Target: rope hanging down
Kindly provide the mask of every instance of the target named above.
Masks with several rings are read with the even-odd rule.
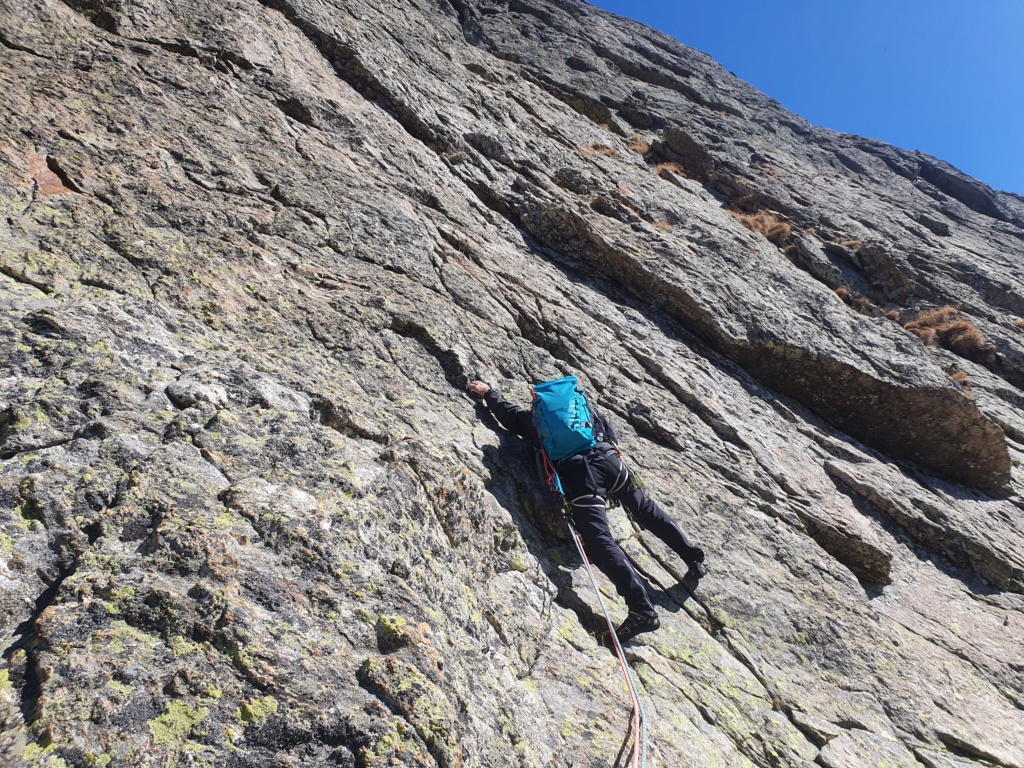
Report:
[[[646,718],[638,697],[635,685],[611,619],[603,600],[591,567],[578,533],[567,516],[566,521],[582,561],[584,564],[607,622],[616,654],[632,699],[632,711],[634,742],[631,754],[631,768],[646,768],[647,741],[646,734]]]

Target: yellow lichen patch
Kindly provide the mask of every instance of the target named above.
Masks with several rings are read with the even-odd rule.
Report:
[[[236,710],[235,715],[236,721],[243,725],[257,724],[264,722],[277,712],[278,708],[278,702],[270,695],[257,699],[253,699],[244,703]]]
[[[158,643],[158,639],[139,630],[129,625],[124,620],[116,620],[111,623],[110,629],[94,632],[89,642],[91,647],[105,647],[115,653],[122,653],[131,645],[141,646],[147,649],[152,649]]]
[[[41,766],[46,766],[46,768],[68,768],[67,763],[60,757],[53,755],[55,749],[55,745],[49,744],[45,746],[41,746],[37,744],[29,744],[25,749],[23,756],[26,765]]]
[[[521,572],[525,572],[529,570],[529,565],[525,557],[522,553],[516,552],[511,558],[509,564],[509,568],[514,571]]]
[[[192,709],[185,703],[181,701],[169,701],[165,713],[147,723],[155,743],[176,746],[181,745],[185,738],[194,727],[207,716],[209,712],[207,708]]]
[[[174,635],[167,642],[174,656],[182,656],[194,653],[202,649],[200,644],[190,641],[179,635]]]

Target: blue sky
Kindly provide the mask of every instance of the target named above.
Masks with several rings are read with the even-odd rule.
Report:
[[[589,0],[595,6],[642,21],[715,58],[724,67],[816,125],[882,140],[906,149],[923,151],[946,161],[994,187],[1024,195],[1024,0],[673,0]]]

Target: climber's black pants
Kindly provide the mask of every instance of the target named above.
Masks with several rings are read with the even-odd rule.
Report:
[[[599,443],[593,450],[558,462],[557,470],[565,496],[572,506],[572,520],[582,539],[587,557],[611,580],[631,611],[647,615],[654,614],[655,610],[641,580],[612,536],[606,514],[606,499],[610,496],[618,500],[635,523],[659,537],[689,565],[704,560],[704,550],[691,544],[681,530],[641,488],[635,488],[629,471],[610,444]]]

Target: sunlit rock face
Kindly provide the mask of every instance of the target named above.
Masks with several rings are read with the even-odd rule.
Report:
[[[647,28],[570,0],[182,0],[0,0],[0,594],[4,668],[0,673],[0,764],[51,766],[621,766],[629,725],[629,702],[593,591],[527,445],[505,433],[463,393],[468,379],[483,379],[525,405],[532,382],[575,373],[617,426],[626,456],[690,537],[705,547],[712,570],[693,595],[679,583],[686,566],[616,509],[610,524],[658,603],[663,628],[625,646],[647,714],[648,766],[1024,768],[1024,527],[1018,465],[1024,451],[1024,199],[992,190],[933,157],[809,126],[699,53]],[[597,578],[615,620],[626,613],[610,583]]]

